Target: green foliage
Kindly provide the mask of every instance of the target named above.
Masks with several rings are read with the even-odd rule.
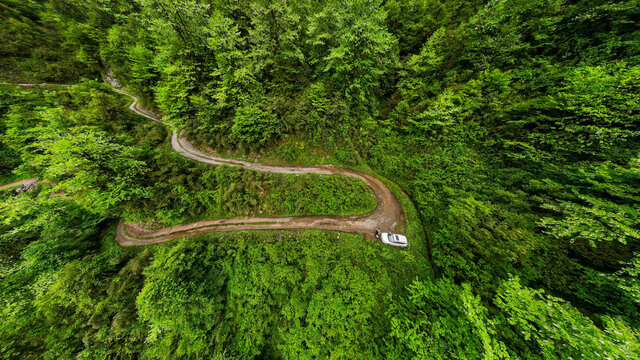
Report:
[[[299,165],[308,162],[365,165],[399,183],[415,203],[415,209],[394,184],[390,185],[403,203],[410,242],[428,235],[429,243],[402,251],[364,242],[360,237],[312,232],[218,235],[141,250],[120,249],[112,243],[111,219],[120,216],[162,226],[215,217],[365,213],[376,204],[364,184],[350,179],[314,176],[280,176],[195,164],[170,151],[166,128],[134,116],[124,108],[127,101],[94,81],[82,81],[79,87],[37,89],[0,85],[0,180],[46,177],[53,182],[27,194],[0,193],[0,300],[0,353],[3,358],[345,358],[631,358],[639,352],[640,286],[638,282],[639,224],[640,84],[640,3],[578,0],[407,1],[329,0],[320,2],[183,0],[45,1],[8,1],[0,3],[0,77],[6,81],[75,81],[83,76],[95,79],[101,63],[197,143],[232,153]]]
[[[85,76],[96,76],[96,68],[83,63],[74,56],[75,48],[78,44],[71,44],[61,31],[61,26],[45,12],[46,3],[38,1],[4,0],[0,5],[0,36],[3,40],[0,46],[0,80],[5,81],[25,82],[32,81],[43,81],[63,83],[69,81],[76,81]]]
[[[211,333],[217,332],[216,327],[222,319],[225,306],[222,294],[227,278],[225,265],[217,261],[216,253],[209,251],[207,244],[201,241],[185,242],[178,246],[163,249],[154,259],[153,263],[144,270],[146,284],[137,297],[137,307],[142,320],[151,324],[146,340],[151,345],[147,352],[147,357],[162,358],[174,352],[177,356],[191,356],[206,353],[211,345]]]
[[[388,14],[387,21],[389,30],[397,37],[401,55],[405,55],[418,53],[421,46],[438,29],[444,27],[453,27],[467,20],[482,5],[483,1],[453,1],[431,0],[398,0],[385,1],[384,7]]]
[[[624,244],[640,240],[640,233],[637,229],[638,212],[632,208],[622,207],[614,203],[607,203],[597,199],[579,196],[579,198],[586,206],[570,202],[561,202],[557,207],[550,205],[545,206],[545,209],[555,211],[563,215],[562,219],[544,218],[537,224],[550,232],[554,237],[573,241],[587,240],[592,246],[596,246],[596,242],[603,241],[618,241]],[[627,210],[621,213],[621,209]]]
[[[149,189],[140,186],[140,178],[147,170],[145,162],[135,159],[135,149],[130,148],[117,144],[107,135],[89,127],[76,127],[67,130],[72,133],[68,135],[54,134],[47,136],[43,134],[39,136],[39,141],[33,145],[36,152],[43,153],[34,157],[32,165],[42,169],[41,177],[56,182],[54,190],[59,191],[72,195],[83,194],[78,198],[82,203],[100,213],[106,212],[112,207],[136,197],[148,197]]]
[[[489,296],[500,280],[512,272],[569,296],[576,295],[606,313],[612,309],[607,304],[628,302],[619,291],[596,291],[592,285],[605,274],[586,270],[599,262],[613,263],[612,269],[620,269],[630,258],[628,254],[637,250],[637,193],[633,184],[637,182],[638,118],[632,94],[636,92],[637,52],[634,40],[638,30],[627,26],[637,12],[629,3],[619,7],[587,3],[494,1],[484,7],[465,24],[435,28],[418,53],[408,58],[405,76],[398,84],[398,104],[389,114],[380,133],[387,138],[373,147],[371,163],[377,169],[398,179],[416,201],[431,236],[434,261],[441,272],[452,278],[471,282]],[[625,257],[613,256],[605,243],[611,241],[626,243]],[[569,257],[586,242],[598,247],[579,259]],[[637,304],[617,313],[637,318]],[[603,20],[596,26],[591,17],[595,13]]]
[[[495,339],[496,332],[494,323],[488,316],[488,311],[481,303],[481,299],[473,294],[468,284],[458,286],[446,279],[440,279],[436,283],[415,281],[408,287],[407,297],[403,299],[393,299],[387,313],[391,319],[392,329],[390,336],[391,345],[386,358],[443,359],[501,359],[508,358],[505,345]]]
[[[151,331],[147,340],[150,346],[147,357],[163,357],[170,353],[176,356],[201,356],[207,353],[220,353],[226,349],[235,354],[250,358],[269,353],[289,357],[367,357],[376,353],[376,339],[384,333],[385,325],[379,311],[384,306],[380,301],[385,291],[391,288],[390,273],[385,264],[393,261],[393,254],[386,249],[369,247],[354,235],[307,233],[271,235],[281,241],[261,241],[249,234],[215,235],[213,239],[181,241],[173,246],[162,249],[149,268],[144,288],[138,298],[138,305],[144,318],[150,322]],[[363,262],[363,253],[371,260]],[[335,344],[327,348],[326,343]],[[202,316],[204,310],[209,316]]]
[[[312,57],[312,61],[319,63],[321,71],[330,74],[332,82],[356,105],[367,105],[371,104],[376,86],[375,85],[394,63],[397,40],[384,28],[385,14],[382,10],[380,1],[362,0],[351,0],[349,1],[337,1],[318,13],[311,23],[311,43],[315,49],[326,47],[330,49],[328,54],[323,54],[321,58],[316,59]]]
[[[71,248],[69,242],[73,245],[75,240],[95,236],[100,223],[105,218],[99,214],[92,213],[72,201],[58,198],[50,198],[44,193],[31,196],[4,197],[0,206],[2,210],[0,243],[4,250],[1,258],[3,265],[2,272],[3,276],[9,273],[12,267],[21,255],[33,266],[46,268],[55,264],[62,265],[70,258],[80,256],[87,247],[81,245],[77,251]],[[39,238],[46,241],[32,246],[30,242]]]
[[[359,179],[338,177],[329,181],[326,177],[310,175],[302,178],[298,177],[289,177],[276,191],[272,191],[273,201],[280,213],[289,214],[362,214],[373,210],[377,205],[375,198],[369,189]]]
[[[0,289],[4,305],[0,333],[2,356],[9,359],[31,354],[40,358],[81,357],[163,358],[167,356],[205,358],[233,356],[252,358],[268,354],[279,354],[284,357],[378,357],[382,337],[388,330],[388,324],[382,314],[387,305],[384,294],[402,286],[393,282],[408,273],[398,265],[405,264],[400,252],[381,246],[372,246],[354,235],[316,232],[226,234],[181,240],[147,249],[122,249],[113,244],[110,237],[95,251],[85,251],[78,247],[84,242],[94,242],[88,238],[75,238],[65,261],[46,266],[31,255],[10,275],[2,279]],[[49,241],[38,239],[29,247],[40,248]],[[46,256],[55,256],[58,248],[49,251]]]
[[[618,319],[606,318],[604,331],[594,325],[592,321],[574,308],[560,299],[545,294],[540,290],[535,290],[521,286],[518,277],[504,282],[498,290],[497,296],[494,301],[504,314],[513,334],[521,333],[524,340],[531,342],[535,347],[535,353],[546,359],[597,358],[626,359],[633,358],[640,348],[638,333],[628,327]]]
[[[143,159],[143,149],[135,146],[137,139],[129,137],[115,137],[106,132],[131,130],[136,135],[141,135],[140,144],[144,146],[158,144],[152,132],[142,133],[125,113],[122,104],[116,96],[92,82],[79,87],[40,93],[45,95],[46,100],[31,97],[30,92],[22,93],[15,88],[13,95],[16,102],[2,118],[7,127],[6,144],[18,155],[15,161],[23,164],[13,171],[54,182],[54,190],[63,192],[68,196],[72,196],[96,213],[104,214],[114,210],[133,198],[147,197],[150,191],[141,181],[148,168]]]
[[[278,120],[274,114],[266,112],[255,106],[244,106],[237,109],[233,124],[231,128],[233,134],[241,141],[259,146],[262,146],[280,135],[280,125]]]

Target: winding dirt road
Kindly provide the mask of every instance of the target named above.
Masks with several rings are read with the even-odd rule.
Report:
[[[158,243],[178,238],[213,232],[221,232],[243,230],[315,229],[330,230],[372,236],[378,227],[384,232],[397,232],[403,219],[402,207],[393,193],[382,181],[371,175],[354,170],[331,165],[325,165],[305,167],[292,167],[271,165],[224,158],[205,153],[198,150],[171,125],[161,120],[154,114],[139,105],[137,97],[123,90],[112,88],[117,92],[133,99],[129,109],[147,119],[161,123],[173,129],[171,141],[173,149],[189,159],[216,165],[238,166],[248,170],[286,174],[319,174],[348,176],[361,179],[375,194],[378,204],[374,210],[364,215],[338,216],[326,216],[322,215],[312,216],[234,218],[202,221],[153,230],[143,228],[140,224],[120,222],[117,228],[115,239],[121,246],[138,246]],[[41,84],[19,84],[23,86],[32,86]]]
[[[181,136],[179,130],[173,128],[171,142],[173,149],[184,156],[197,161],[218,165],[239,166],[245,169],[265,172],[287,174],[316,174],[339,175],[359,178],[372,190],[378,200],[378,207],[368,214],[347,216],[323,216],[265,217],[235,218],[203,221],[154,230],[145,229],[136,223],[128,224],[121,221],[117,227],[116,241],[123,246],[134,246],[158,243],[177,238],[213,232],[244,230],[310,229],[332,230],[371,236],[378,227],[383,231],[395,231],[402,222],[402,208],[394,194],[382,181],[371,175],[350,169],[329,165],[306,167],[292,167],[271,165],[224,158],[205,153],[196,149],[191,143]],[[129,109],[146,118],[173,127],[157,118],[150,112],[139,106],[137,98],[125,91],[113,88],[116,92],[131,97],[133,101]]]

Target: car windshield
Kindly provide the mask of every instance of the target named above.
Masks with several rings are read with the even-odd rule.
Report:
[[[398,235],[390,233],[388,237],[389,241],[396,243],[402,243]]]

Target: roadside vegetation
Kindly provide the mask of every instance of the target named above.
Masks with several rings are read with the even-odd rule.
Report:
[[[9,181],[26,177],[51,178],[36,191],[16,196],[0,191],[0,300],[0,358],[199,358],[634,359],[640,351],[640,4],[639,0],[504,0],[478,1],[403,0],[253,1],[133,0],[87,1],[3,1],[1,14],[0,79],[81,83],[79,87],[30,89],[0,86],[0,178]],[[98,76],[105,68],[195,143],[225,156],[285,164],[335,163],[384,176],[402,203],[406,218],[402,228],[416,244],[407,250],[392,249],[353,235],[315,231],[230,233],[200,236],[143,248],[121,249],[112,240],[115,223],[121,217],[162,226],[221,216],[364,213],[376,205],[361,182],[338,177],[270,175],[194,163],[171,151],[166,128],[126,111],[127,99],[112,93]]]

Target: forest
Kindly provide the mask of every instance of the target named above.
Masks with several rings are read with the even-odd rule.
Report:
[[[640,355],[640,0],[0,0],[0,186],[26,179],[40,179],[36,187],[18,194],[15,187],[0,189],[0,359],[639,359]],[[380,205],[375,193],[358,177],[315,174],[277,174],[194,161],[173,150],[171,128],[130,112],[131,99],[113,91],[113,84],[125,89],[197,147],[226,158],[288,166],[339,166],[375,176],[387,185],[403,208],[399,232],[408,236],[410,248],[394,248],[363,234],[318,229],[233,231],[199,234],[152,245],[125,247],[114,241],[120,221],[137,222],[152,230],[211,219],[304,216],[362,216]]]

